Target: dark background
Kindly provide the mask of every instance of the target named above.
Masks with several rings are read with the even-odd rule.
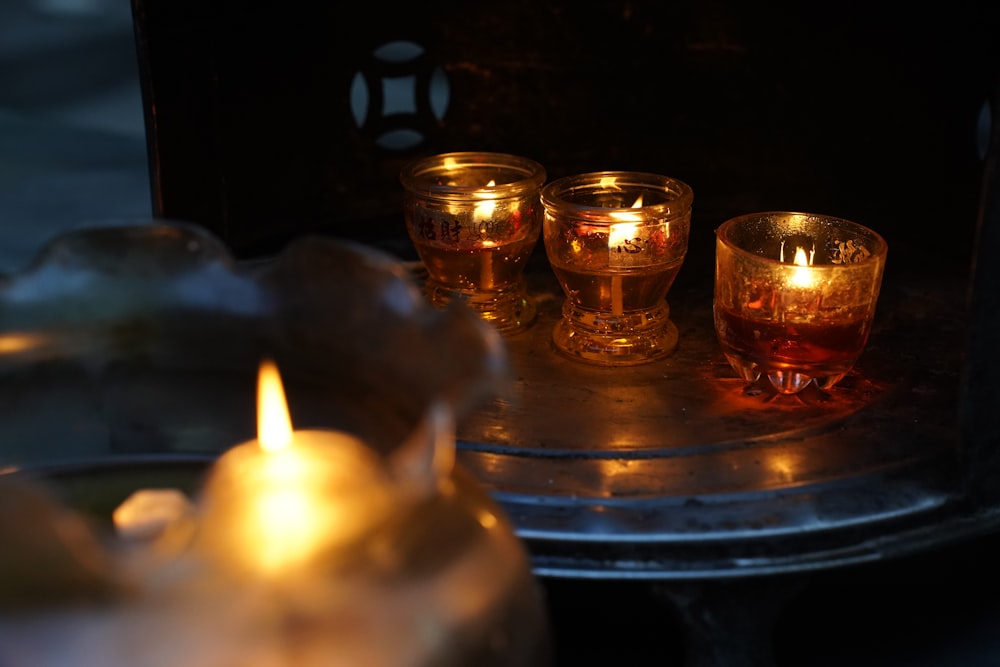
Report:
[[[136,0],[140,47],[136,49],[132,8],[119,0],[1,0],[0,5],[0,254],[5,272],[21,266],[42,242],[65,229],[101,219],[161,215],[204,224],[242,256],[270,255],[297,234],[316,232],[354,238],[412,258],[399,213],[398,169],[410,157],[449,150],[497,150],[528,155],[545,164],[551,178],[589,170],[649,170],[685,179],[696,192],[689,263],[678,281],[705,280],[716,226],[732,214],[773,209],[814,211],[853,219],[882,233],[890,243],[888,271],[922,270],[953,279],[968,272],[979,200],[984,130],[979,119],[997,84],[998,9],[989,2],[924,7],[907,3],[678,1],[674,2],[433,2],[394,6],[366,2],[346,13],[339,5]],[[982,539],[900,561],[817,574],[797,581],[775,630],[779,665],[975,666],[999,664],[995,539]],[[677,664],[684,659],[684,632],[660,585],[642,581],[546,581],[561,665],[594,658],[617,664]],[[395,40],[417,43],[425,50],[417,61],[389,62],[374,54]],[[383,82],[414,77],[413,99],[385,102]],[[368,109],[359,117],[352,94],[359,76],[367,83]],[[448,104],[441,114],[429,91],[445,80]],[[412,139],[407,146],[386,145],[387,132]]]
[[[967,261],[979,190],[978,117],[995,84],[997,10],[989,3],[956,3],[927,12],[903,3],[759,2],[618,0],[591,4],[519,0],[503,3],[433,1],[392,8],[368,2],[348,14],[335,5],[298,6],[293,13],[276,4],[136,0],[147,109],[156,109],[151,149],[155,208],[170,217],[192,219],[218,230],[240,255],[266,254],[303,230],[355,237],[405,255],[410,245],[401,237],[399,167],[413,156],[455,150],[493,150],[524,154],[546,165],[550,178],[602,169],[654,171],[686,180],[696,192],[691,255],[711,255],[713,229],[726,217],[756,210],[806,210],[854,219],[883,233],[891,243],[893,262]],[[421,46],[421,56],[395,63],[380,55],[379,47],[401,41]],[[391,149],[380,143],[390,132],[408,131],[416,142]],[[360,76],[368,105],[360,116],[352,105]],[[444,112],[431,100],[444,81]]]

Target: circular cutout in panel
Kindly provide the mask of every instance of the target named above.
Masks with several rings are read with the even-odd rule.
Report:
[[[408,41],[392,41],[373,49],[371,60],[353,76],[350,91],[350,105],[355,124],[381,149],[395,151],[412,149],[424,141],[427,135],[426,128],[435,126],[443,119],[450,102],[450,84],[443,68],[429,61],[426,50],[418,44]]]

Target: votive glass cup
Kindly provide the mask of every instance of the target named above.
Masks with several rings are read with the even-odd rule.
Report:
[[[524,331],[535,321],[537,312],[535,301],[527,292],[524,271],[541,232],[542,214],[539,198],[540,189],[546,179],[546,171],[540,163],[525,157],[503,153],[466,151],[446,153],[417,159],[404,166],[399,176],[404,190],[404,216],[409,236],[427,273],[424,289],[430,301],[441,308],[455,301],[464,302],[504,335],[512,335]]]
[[[554,327],[552,337],[556,349],[572,359],[603,366],[625,366],[651,362],[673,353],[679,341],[678,329],[671,321],[666,297],[684,261],[688,244],[693,191],[686,183],[667,176],[643,172],[601,171],[564,177],[547,184],[540,193],[544,210],[543,239],[548,259],[565,295],[561,318]]]
[[[779,394],[796,394],[813,382],[823,390],[832,388],[854,367],[869,339],[887,255],[887,243],[878,233],[855,222],[827,215],[799,212],[776,211],[746,214],[727,220],[716,231],[716,259],[713,307],[715,331],[728,362],[749,385],[765,377]]]

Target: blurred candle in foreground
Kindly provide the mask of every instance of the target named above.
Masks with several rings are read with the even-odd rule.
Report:
[[[339,431],[293,430],[280,374],[272,361],[261,363],[258,390],[258,439],[235,446],[224,453],[210,470],[199,501],[201,525],[198,546],[232,572],[267,577],[293,577],[321,562],[325,567],[348,554],[338,553],[388,517],[392,503],[392,482],[374,452],[356,437]]]

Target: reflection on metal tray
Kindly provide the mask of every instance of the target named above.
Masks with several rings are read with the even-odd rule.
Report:
[[[460,460],[501,499],[533,553],[536,571],[551,576],[666,579],[741,576],[817,568],[883,558],[992,528],[998,519],[985,509],[973,514],[963,507],[956,426],[963,304],[960,285],[888,274],[870,342],[856,369],[830,391],[787,396],[745,389],[720,352],[713,329],[710,292],[701,287],[675,289],[668,300],[682,339],[676,352],[665,360],[628,368],[591,367],[559,356],[550,342],[551,330],[560,315],[562,295],[550,274],[539,270],[529,275],[539,302],[539,319],[530,331],[508,339],[515,381],[509,393],[460,423]]]

